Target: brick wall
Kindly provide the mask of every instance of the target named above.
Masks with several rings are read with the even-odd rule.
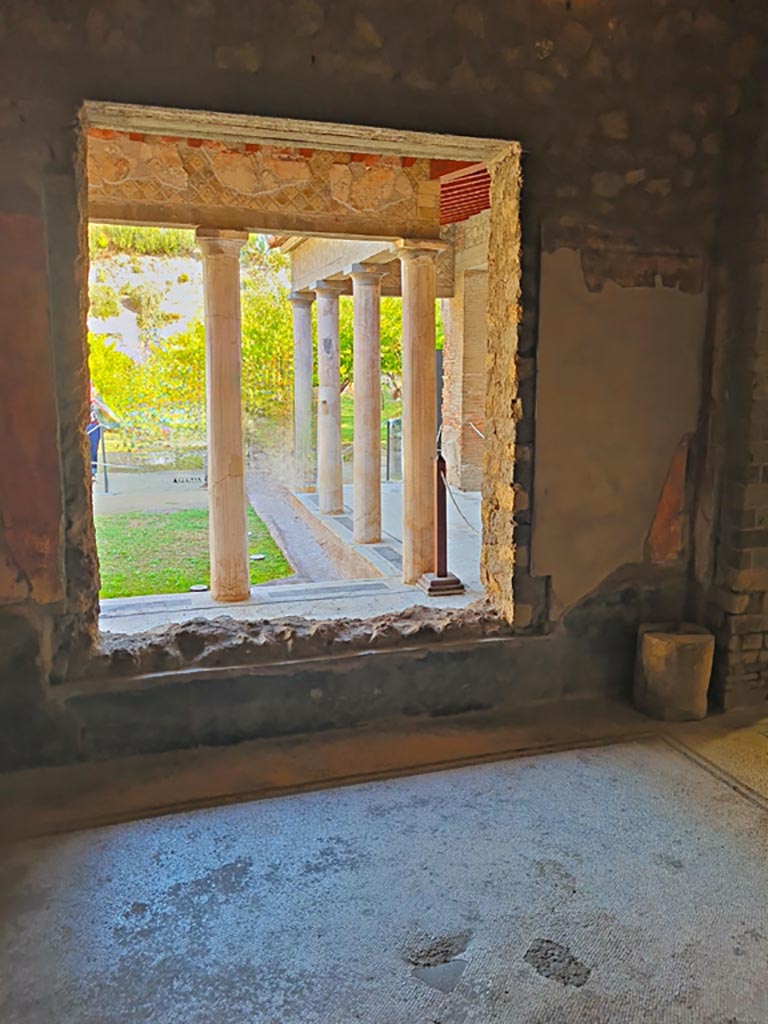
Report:
[[[766,98],[761,81],[753,82],[729,128],[710,317],[710,396],[701,427],[707,446],[700,479],[695,574],[707,605],[705,617],[717,636],[713,696],[724,707],[763,702],[768,698],[768,215],[768,135]]]
[[[765,700],[768,695],[768,232],[762,216],[755,221],[760,230],[752,239],[743,238],[732,267],[744,263],[744,279],[734,286],[729,300],[741,307],[732,311],[726,363],[722,383],[728,418],[722,453],[721,495],[716,564],[709,613],[718,641],[715,681],[716,696],[725,707]]]

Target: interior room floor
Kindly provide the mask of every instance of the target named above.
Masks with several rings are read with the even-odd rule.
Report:
[[[768,821],[767,722],[724,716],[693,725],[660,728],[623,708],[601,718],[586,707],[570,712],[572,749],[527,751],[525,743],[551,744],[556,722],[509,725],[483,720],[415,728],[403,737],[403,765],[420,746],[433,771],[217,806],[8,843],[0,852],[0,1019],[15,1024],[146,1022],[379,1022],[559,1024],[644,1021],[758,1024],[768,1019],[768,864],[764,853]],[[33,814],[45,804],[46,784],[70,777],[82,800],[89,765],[78,770],[22,773],[2,785],[7,807],[26,793]],[[356,740],[349,734],[314,741],[316,769],[330,782],[336,758]],[[104,794],[112,784],[119,807],[123,790],[117,770],[102,765]],[[364,743],[372,752],[354,767],[375,772],[376,742]],[[439,750],[458,758],[485,760],[452,768]],[[299,762],[302,740],[287,741]],[[337,750],[318,757],[324,742]],[[279,759],[272,782],[279,793]]]

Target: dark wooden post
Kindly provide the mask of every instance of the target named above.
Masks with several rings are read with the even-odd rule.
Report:
[[[447,574],[447,515],[445,477],[446,464],[442,453],[438,452],[435,464],[436,469],[435,480],[435,556],[434,560],[435,574],[438,578],[445,578]]]

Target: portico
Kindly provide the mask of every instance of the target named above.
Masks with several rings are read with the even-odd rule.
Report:
[[[490,167],[509,147],[496,141],[441,137],[439,152],[430,136],[372,140],[373,153],[350,153],[345,135],[325,137],[308,123],[307,148],[285,147],[284,126],[257,119],[226,118],[221,138],[210,139],[210,125],[185,119],[185,134],[179,134],[169,123],[137,122],[138,112],[126,109],[124,127],[117,112],[91,105],[89,128],[89,212],[96,219],[196,226],[204,261],[209,442],[211,586],[214,601],[239,602],[249,597],[240,368],[239,251],[250,233],[290,232],[275,239],[291,258],[294,359],[292,487],[297,494],[316,492],[319,513],[338,516],[344,512],[339,359],[339,297],[351,294],[354,306],[353,370],[354,412],[352,515],[355,545],[376,545],[382,536],[380,297],[399,296],[403,305],[402,349],[403,453],[402,514],[402,580],[410,585],[434,569],[434,476],[439,398],[436,368],[436,297],[456,304],[455,223],[488,211]],[[481,448],[476,447],[474,480],[478,479]],[[317,348],[313,336],[313,306],[317,325]],[[400,155],[407,144],[414,155]]]
[[[339,295],[352,296],[354,329],[354,429],[351,504],[355,545],[376,545],[381,539],[382,442],[381,429],[380,303],[382,295],[402,299],[402,419],[403,461],[401,545],[402,580],[410,585],[434,570],[435,519],[434,494],[439,404],[450,429],[442,434],[451,484],[470,491],[479,491],[482,471],[482,427],[484,420],[484,351],[473,352],[475,373],[456,373],[453,366],[466,364],[464,333],[484,338],[486,310],[482,304],[465,302],[464,278],[477,265],[477,275],[484,275],[488,241],[487,213],[479,212],[456,230],[443,227],[439,239],[403,238],[392,241],[353,241],[319,238],[278,238],[273,241],[291,256],[293,296],[329,294],[337,307]],[[335,388],[330,403],[318,395],[318,451],[316,478],[319,514],[341,514],[337,490],[341,464],[336,455],[329,459],[328,448],[340,434],[340,424],[328,424],[328,409],[336,407]],[[318,315],[318,370],[323,396],[339,381],[327,379],[326,343],[338,344],[337,331],[323,329]],[[444,365],[448,366],[447,387],[441,387],[436,372],[436,298],[443,302],[445,333]],[[296,433],[294,478],[302,478],[303,448]],[[302,389],[295,389],[295,423],[300,423],[306,403]],[[301,347],[305,321],[299,317],[294,320],[296,352]],[[461,439],[471,430],[475,445],[461,447]],[[466,471],[459,475],[452,470],[457,454]],[[473,422],[455,426],[457,416],[470,415]],[[324,274],[322,281],[312,280],[319,270]],[[329,491],[336,496],[329,505]]]

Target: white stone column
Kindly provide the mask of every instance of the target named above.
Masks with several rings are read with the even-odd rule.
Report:
[[[294,385],[293,390],[294,412],[294,484],[297,491],[305,493],[314,489],[313,429],[314,409],[312,380],[313,366],[312,304],[315,296],[312,292],[294,292],[289,297],[293,313],[294,347]]]
[[[374,265],[354,264],[350,275],[353,285],[354,321],[353,360],[354,400],[353,538],[356,543],[375,543],[381,540],[381,436],[380,311],[381,279],[385,270]]]
[[[319,512],[327,514],[340,514],[343,509],[343,489],[341,435],[339,345],[338,329],[339,315],[338,295],[345,289],[344,283],[319,281],[313,287],[317,297],[318,349],[317,463],[317,487]]]
[[[402,365],[403,475],[403,529],[402,552],[403,582],[415,584],[424,573],[434,572],[434,484],[437,422],[436,399],[435,334],[436,256],[445,246],[440,242],[403,240],[397,244],[402,266]]]
[[[240,250],[247,239],[247,233],[223,230],[198,229],[197,237],[203,256],[206,346],[209,524],[211,593],[214,600],[228,602],[246,600],[250,594],[242,417],[241,370]]]

